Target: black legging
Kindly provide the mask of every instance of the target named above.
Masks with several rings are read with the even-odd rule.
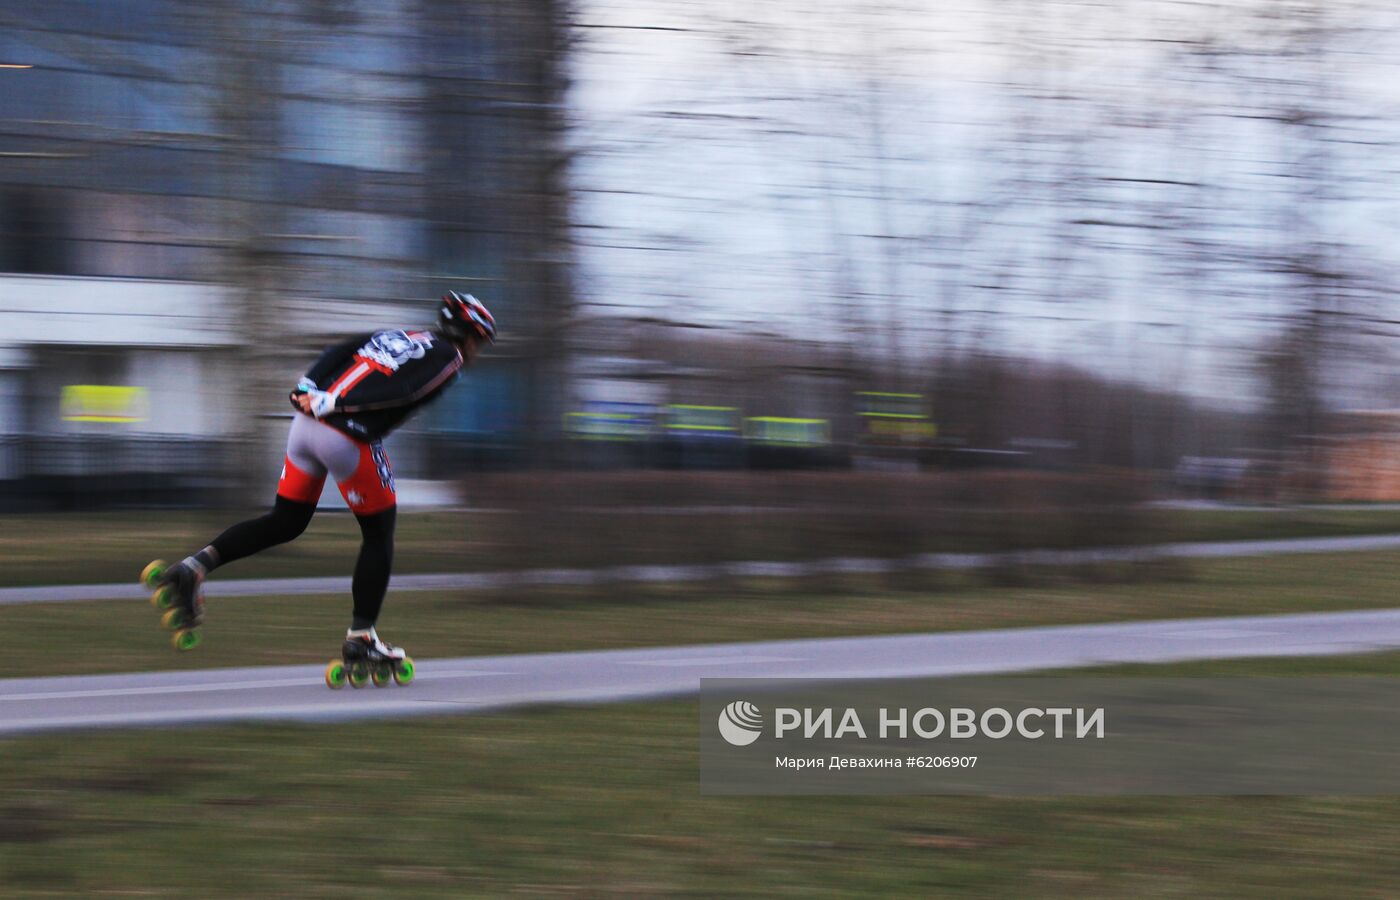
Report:
[[[378,618],[388,586],[393,559],[396,507],[391,507],[379,513],[356,517],[362,534],[362,543],[353,576],[352,589],[354,604],[354,620],[351,627],[358,630],[372,627]]]
[[[272,510],[265,515],[232,525],[210,543],[218,555],[217,564],[222,565],[253,555],[274,546],[291,541],[303,533],[316,512],[316,504],[296,502],[277,496]]]
[[[387,588],[392,565],[396,507],[378,513],[356,517],[362,534],[362,543],[352,582],[354,609],[353,629],[371,628],[378,618]],[[265,515],[232,525],[209,544],[218,555],[213,565],[220,566],[293,540],[304,532],[316,511],[316,504],[297,502],[278,496],[271,511]]]

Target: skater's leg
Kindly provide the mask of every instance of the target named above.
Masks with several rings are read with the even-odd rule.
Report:
[[[362,544],[353,577],[352,592],[354,605],[351,631],[362,631],[373,627],[380,613],[391,573],[396,519],[396,506],[371,515],[356,516],[362,535]]]
[[[232,525],[201,550],[159,573],[159,589],[152,599],[163,607],[169,607],[164,624],[176,628],[176,649],[191,649],[198,641],[194,631],[204,619],[203,581],[214,568],[291,540],[303,533],[314,514],[328,471],[315,446],[316,429],[324,427],[308,418],[296,417],[290,430],[286,455],[273,508],[268,514]]]
[[[303,533],[315,512],[328,472],[317,442],[319,431],[329,429],[304,416],[296,416],[292,423],[273,509],[265,515],[232,525],[202,550],[184,561],[201,579],[217,567],[294,539]]]
[[[161,584],[166,585],[175,593],[166,601],[183,612],[183,627],[199,626],[205,616],[201,585],[208,573],[222,564],[251,555],[269,547],[291,540],[303,532],[315,512],[317,504],[298,502],[279,495],[271,512],[263,516],[236,524],[227,529],[202,550],[166,570],[161,576]]]
[[[265,515],[236,524],[228,528],[195,557],[209,571],[218,566],[244,558],[294,539],[303,533],[314,515],[317,507],[315,502],[299,502],[278,494],[273,509]]]
[[[387,587],[392,563],[394,530],[396,518],[396,499],[391,463],[380,443],[370,444],[355,444],[355,458],[328,459],[331,471],[347,504],[356,516],[362,535],[362,546],[355,570],[352,589],[354,606],[351,634],[372,628],[379,614]]]
[[[351,628],[346,633],[340,661],[333,661],[327,671],[327,684],[334,688],[345,684],[347,677],[351,686],[362,687],[371,679],[377,687],[392,681],[402,685],[414,681],[414,663],[404,649],[385,642],[376,633],[375,624],[380,614],[392,567],[396,505],[375,512],[356,516],[362,535],[362,544],[353,579],[352,589],[354,604]]]
[[[405,685],[414,679],[414,664],[404,649],[385,642],[376,633],[375,624],[381,610],[391,571],[397,507],[391,506],[375,513],[356,516],[363,538],[352,587],[354,605],[352,624],[346,634],[339,663],[332,662],[332,667],[339,665],[341,673],[347,673],[352,686],[363,686],[370,678],[381,687],[391,680]],[[345,675],[337,676],[328,668],[327,683],[333,688],[344,682]]]

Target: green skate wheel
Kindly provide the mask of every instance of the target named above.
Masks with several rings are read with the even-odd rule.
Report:
[[[371,675],[373,683],[376,687],[385,687],[392,681],[392,667],[388,664],[379,664],[374,666]]]
[[[160,587],[155,590],[151,596],[151,601],[152,605],[161,610],[168,610],[172,605],[174,600],[169,587]]]
[[[183,652],[192,650],[199,645],[201,639],[197,631],[193,629],[178,629],[172,637],[172,646],[177,650]]]
[[[171,608],[166,612],[162,618],[162,623],[165,628],[172,630],[179,630],[184,623],[185,617],[184,609],[176,608]]]
[[[347,681],[347,674],[346,667],[342,660],[332,660],[327,666],[325,670],[325,681],[328,687],[332,689],[339,689],[344,687]]]
[[[153,589],[157,587],[161,578],[164,574],[166,567],[166,563],[162,560],[154,560],[145,567],[142,572],[140,578],[140,582],[143,586]]]
[[[398,662],[393,671],[393,677],[396,683],[402,686],[406,686],[414,680],[415,674],[415,666],[412,658],[406,658]]]
[[[349,676],[349,682],[353,688],[358,689],[366,687],[370,680],[370,673],[368,665],[363,662],[356,662],[350,665]]]

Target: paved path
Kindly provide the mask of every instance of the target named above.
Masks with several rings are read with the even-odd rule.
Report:
[[[1369,551],[1400,548],[1400,533],[1336,537],[1160,544],[1143,546],[991,553],[925,554],[898,559],[838,558],[798,562],[756,561],[689,565],[627,566],[591,569],[538,569],[511,571],[409,575],[395,576],[390,587],[395,592],[493,588],[548,584],[571,585],[628,582],[671,582],[704,580],[722,576],[803,576],[826,573],[857,572],[875,573],[898,570],[923,569],[965,570],[1012,564],[1035,565],[1080,565],[1088,563],[1134,561],[1165,557],[1196,558]],[[207,583],[209,598],[266,595],[349,594],[350,577],[259,579],[223,579],[216,576]],[[131,583],[45,586],[0,589],[0,606],[30,603],[144,599],[148,594],[133,578]]]
[[[1400,609],[1277,616],[1196,619],[894,636],[724,644],[610,651],[420,660],[418,681],[410,687],[329,690],[323,684],[321,666],[191,670],[177,672],[0,680],[0,734],[79,728],[143,726],[255,720],[329,720],[470,712],[532,705],[613,702],[696,694],[701,676],[851,679],[882,677],[922,677],[996,673],[1126,662],[1156,663],[1209,658],[1331,655],[1400,648]]]

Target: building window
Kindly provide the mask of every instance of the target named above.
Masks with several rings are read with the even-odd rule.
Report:
[[[71,269],[71,259],[66,239],[67,210],[56,195],[39,188],[18,186],[0,189],[0,271],[25,274],[68,274]]]

